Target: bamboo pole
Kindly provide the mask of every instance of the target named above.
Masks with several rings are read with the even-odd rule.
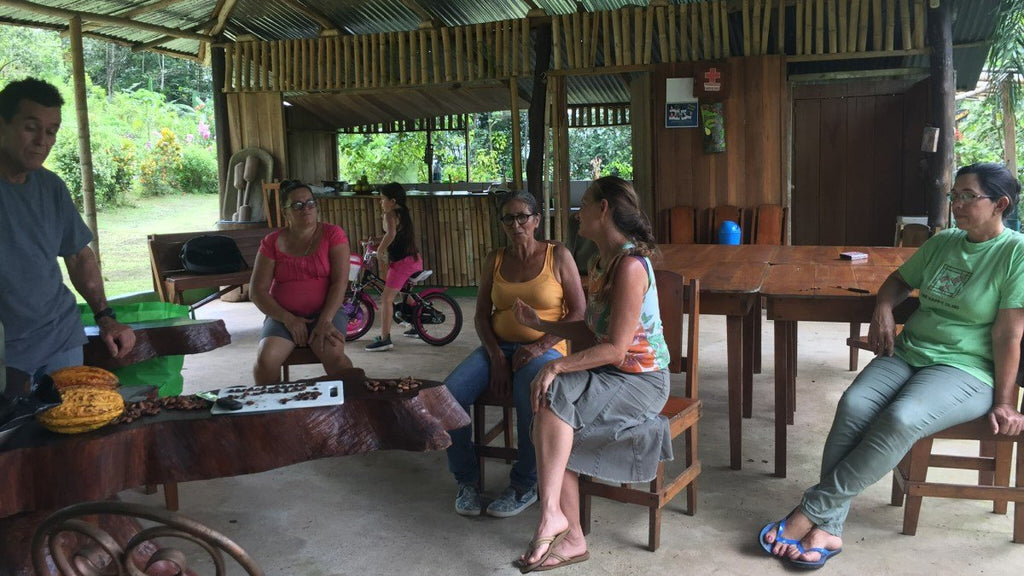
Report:
[[[89,120],[86,90],[82,27],[81,17],[76,15],[71,18],[69,23],[70,41],[72,52],[72,70],[76,116],[78,131],[78,143],[79,161],[82,180],[82,191],[85,219],[93,237],[89,245],[95,254],[98,266],[102,262],[99,244],[99,234],[95,198],[95,189]]]
[[[498,22],[493,30],[494,34],[494,42],[490,45],[494,46],[494,61],[495,75],[506,77],[510,75],[508,67],[508,49],[505,22]]]
[[[521,69],[520,74],[525,75],[532,73],[533,69],[533,63],[530,58],[531,54],[531,26],[528,18],[520,26],[521,49],[520,54]]]
[[[856,45],[856,40],[860,34],[858,29],[861,0],[852,0],[849,7],[847,41],[846,52],[853,52],[857,50]]]
[[[711,44],[709,4],[703,1],[700,5],[700,15],[702,50],[702,54],[703,58],[711,58],[713,54],[711,48]],[[749,41],[745,38],[745,47],[749,45]]]
[[[858,20],[858,36],[857,49],[859,52],[863,52],[867,51],[867,36],[869,17],[869,0],[861,0],[860,5],[860,12]]]
[[[795,15],[795,32],[794,30],[796,44],[794,53],[796,55],[800,55],[805,53],[804,41],[806,37],[804,26],[804,21],[805,7],[808,0],[797,0]]]
[[[370,35],[361,35],[362,65],[362,72],[361,85],[365,87],[372,86],[373,71],[376,61],[373,57],[372,46]]]
[[[911,49],[913,40],[912,36],[910,16],[909,1],[907,0],[900,0],[900,14],[902,37],[902,45],[903,49]]]
[[[634,8],[633,21],[633,28],[634,50],[632,64],[639,64],[643,62],[644,58],[643,51],[644,29],[644,8]]]
[[[824,28],[825,30],[824,19],[825,13],[823,0],[817,0],[817,8],[815,18],[815,49],[816,53],[824,53],[825,49],[824,36]]]
[[[700,18],[697,5],[690,5],[690,20],[691,26],[690,30],[691,38],[691,50],[692,54],[691,59],[695,61],[700,59],[700,41],[699,34],[701,29],[700,26]]]
[[[753,12],[750,24],[751,24],[751,33],[750,37],[752,54],[756,55],[760,55],[761,34],[760,36],[761,20],[762,19],[761,12],[761,0],[754,0],[753,8]]]
[[[234,53],[237,49],[237,45],[233,44],[227,44],[224,49],[225,53],[224,62],[225,60],[225,70],[224,74],[225,82],[225,91],[231,91],[234,87],[232,86]]]
[[[777,54],[785,54],[786,22],[786,0],[779,0],[778,5],[777,27],[778,31],[777,38]],[[799,12],[799,8],[797,6],[797,12]]]
[[[597,53],[598,43],[597,41],[600,21],[597,15],[587,12],[584,17],[586,40],[586,44],[589,48],[587,66],[590,67],[597,67]]]
[[[485,46],[484,29],[482,24],[477,24],[472,28],[475,36],[476,62],[476,77],[487,77],[485,65]],[[467,50],[474,44],[467,45]],[[469,25],[466,30],[470,30]]]
[[[837,23],[836,0],[827,0],[828,44],[828,49],[829,53],[836,53],[841,50],[845,52],[846,35],[845,22],[845,9],[841,12],[842,23]]]
[[[584,45],[581,42],[583,35],[584,35],[581,15],[578,10],[571,15],[572,31],[572,50],[576,67],[584,67],[583,50]]]
[[[397,65],[398,69],[398,78],[401,85],[407,85],[407,71],[406,64],[407,60],[406,33],[400,33],[398,45],[398,61]]]
[[[915,0],[914,7],[914,48],[925,48],[925,30],[926,16],[924,0]]]
[[[885,51],[891,51],[895,49],[894,35],[895,33],[895,23],[896,19],[894,10],[895,4],[895,0],[886,0],[886,6],[887,8],[885,12],[886,17],[885,28]]]
[[[614,61],[616,65],[623,65],[623,45],[624,43],[622,37],[622,22],[619,14],[612,13],[610,17],[612,21],[613,40],[615,55]]]
[[[768,54],[768,45],[771,22],[771,0],[765,0],[763,11],[761,35],[761,44],[759,54]]]
[[[440,59],[439,32],[437,28],[433,28],[430,32],[431,45],[432,77],[430,78],[424,77],[424,83],[441,83],[442,73]]]
[[[567,14],[560,16],[560,24],[563,40],[562,45],[564,49],[567,69],[573,69],[578,66],[576,56],[575,45],[577,41],[575,37],[572,22],[572,15]]]
[[[511,65],[510,67],[512,76],[514,77],[518,76],[519,70],[519,49],[518,40],[521,33],[519,20],[512,20],[512,36],[510,40],[511,50]]]
[[[417,30],[417,37],[419,49],[419,84],[430,84],[429,75],[428,60],[429,56],[428,45],[428,34],[426,30]]]
[[[872,33],[872,51],[884,50],[883,41],[884,33],[883,29],[882,12],[882,0],[872,0],[871,9]]]
[[[510,95],[510,104],[512,135],[512,150],[513,186],[515,190],[522,190],[523,186],[522,151],[522,129],[519,110],[518,77],[512,76],[509,83]]]
[[[601,25],[602,51],[603,65],[608,66],[617,62],[612,50],[612,45],[611,40],[613,36],[613,30],[611,12],[606,10],[601,12]]]
[[[727,3],[725,0],[721,0],[720,3],[721,8],[720,11],[720,23],[722,46],[721,54],[724,58],[730,56],[730,38],[727,8]],[[713,21],[712,26],[716,25]]]
[[[453,37],[452,39],[455,44],[455,80],[461,83],[464,79],[465,57],[463,45],[463,35],[459,29],[455,28],[452,32]]]
[[[653,44],[654,40],[653,29],[655,12],[653,7],[648,6],[646,10],[641,9],[645,19],[644,28],[644,38],[643,63],[650,65],[653,55]]]
[[[666,56],[669,62],[679,62],[677,45],[678,37],[677,10],[677,6],[671,3],[667,8],[664,23],[667,28],[668,38],[668,44],[669,48]]]
[[[450,56],[450,47],[451,42],[449,36],[449,30],[446,26],[440,29],[441,34],[442,48],[443,51],[441,55],[444,59],[444,76],[446,82],[451,82],[453,78]]]
[[[562,34],[561,30],[562,26],[561,21],[561,17],[555,16],[551,18],[552,36],[552,55],[551,68],[555,70],[561,69],[562,65]]]

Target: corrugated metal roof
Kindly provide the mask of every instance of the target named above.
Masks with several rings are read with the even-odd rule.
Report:
[[[223,40],[232,41],[243,35],[251,35],[260,40],[315,38],[326,28],[335,28],[342,34],[364,34],[418,29],[425,18],[446,27],[522,18],[529,12],[530,4],[523,0],[416,0],[412,3],[397,0],[237,0],[223,31]],[[89,14],[130,18],[141,24],[160,27],[166,30],[150,30],[113,23],[85,22],[85,32],[90,35],[139,47],[164,38],[151,49],[194,58],[201,52],[198,38],[169,38],[167,30],[207,33],[219,1],[215,0],[183,0],[168,3],[158,0],[32,0],[34,5]],[[953,37],[956,45],[969,45],[957,49],[953,57],[960,89],[973,87],[987,58],[988,45],[983,43],[992,36],[1000,0],[952,0],[954,15]],[[46,14],[17,3],[0,0],[0,22],[62,30],[68,27],[67,17]],[[879,58],[850,61],[824,61],[799,66],[817,71],[856,69],[927,67],[928,57],[923,55],[907,58]],[[647,0],[583,0],[578,4],[588,11],[614,10],[627,6],[647,6]],[[533,4],[550,14],[567,14],[577,10],[577,0],[533,0]],[[597,82],[592,88],[593,97],[600,97],[608,86]],[[673,4],[689,4],[697,0],[669,0]],[[306,6],[311,15],[295,8],[296,3]],[[730,32],[734,36],[740,32],[734,25]],[[733,45],[738,45],[739,37],[733,37]]]

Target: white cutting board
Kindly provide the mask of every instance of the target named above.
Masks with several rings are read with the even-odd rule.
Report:
[[[248,414],[279,410],[339,405],[344,404],[343,381],[302,382],[250,387],[238,386],[219,390],[219,397],[231,396],[242,402],[244,406],[238,410],[229,410],[214,404],[210,411],[214,414]],[[314,399],[295,400],[297,393],[319,391],[320,395]],[[285,404],[280,401],[287,398]],[[281,391],[272,392],[276,389]]]

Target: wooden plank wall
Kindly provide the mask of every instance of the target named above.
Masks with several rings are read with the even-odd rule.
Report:
[[[795,86],[793,93],[793,154],[792,243],[796,245],[890,245],[894,236],[896,216],[922,214],[924,209],[924,188],[919,165],[921,160],[920,141],[927,109],[926,82],[914,83],[908,80],[883,81]]]
[[[231,153],[250,147],[258,147],[270,153],[275,162],[274,177],[279,178],[288,172],[284,122],[281,95],[274,93],[251,94],[227,94],[228,121],[230,126]]]
[[[412,216],[417,245],[421,252],[425,268],[434,270],[434,274],[427,284],[452,287],[478,285],[481,266],[490,251],[507,243],[498,221],[494,196],[413,196],[408,198],[408,205]],[[321,220],[342,226],[349,238],[353,253],[363,254],[360,242],[372,236],[378,237],[383,234],[379,196],[352,196],[320,199]]]
[[[654,169],[653,181],[656,236],[662,242],[668,241],[667,216],[671,208],[678,205],[692,206],[703,212],[717,205],[735,205],[752,214],[752,208],[764,203],[785,205],[785,176],[784,153],[788,99],[784,58],[779,56],[764,56],[752,58],[730,58],[720,62],[724,82],[730,83],[729,96],[724,102],[724,119],[726,138],[726,153],[704,153],[702,128],[665,128],[665,92],[666,78],[694,77],[694,67],[689,62],[656,66],[652,74],[653,108],[652,117],[654,149],[653,157]],[[707,242],[712,237],[709,230],[703,227],[698,230],[699,237]],[[743,222],[743,230],[749,230],[749,222]]]
[[[337,179],[338,167],[337,134],[334,129],[312,114],[301,108],[295,106],[286,108],[285,119],[287,124],[288,172],[284,177],[298,179],[319,186],[323,179]]]

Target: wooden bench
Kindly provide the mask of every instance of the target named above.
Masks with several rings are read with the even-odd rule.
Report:
[[[217,292],[191,305],[190,312],[249,282],[251,275],[251,269],[261,241],[271,231],[266,228],[253,229],[233,229],[184,233],[154,234],[148,235],[148,245],[154,289],[160,297],[162,301],[181,304],[185,290],[208,288],[215,288]],[[248,268],[238,272],[226,274],[194,274],[186,271],[182,266],[180,258],[181,248],[187,240],[202,235],[219,235],[231,237],[236,242]]]

